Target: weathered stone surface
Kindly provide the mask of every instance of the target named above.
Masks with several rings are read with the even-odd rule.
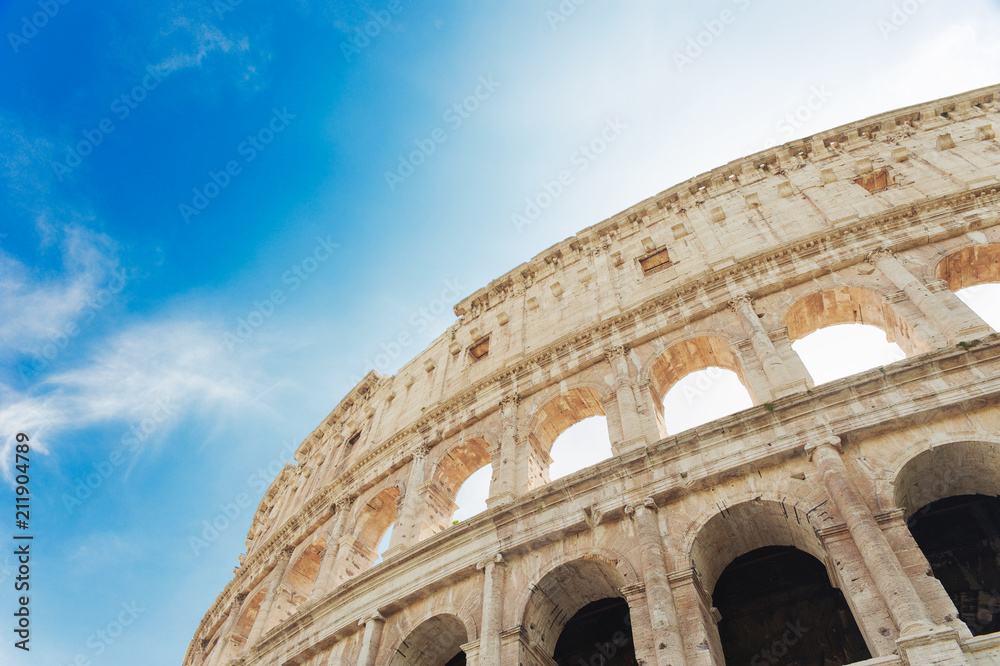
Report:
[[[1000,337],[953,295],[953,290],[1000,279],[1000,150],[994,138],[999,86],[880,115],[745,158],[675,186],[550,248],[458,303],[456,324],[391,378],[373,372],[355,387],[305,441],[266,493],[254,517],[242,565],[198,626],[184,665],[261,664],[443,664],[461,649],[471,665],[553,664],[552,651],[567,620],[586,604],[612,596],[627,600],[636,656],[646,664],[724,664],[711,590],[733,559],[763,546],[792,546],[816,557],[842,592],[873,658],[862,664],[1000,664],[1000,635],[973,637],[906,527],[905,517],[932,501],[963,494],[1000,495]],[[900,362],[816,387],[789,344],[821,327],[855,321],[881,327],[909,356]],[[734,370],[754,400],[755,407],[677,435],[666,436],[662,398],[682,376],[709,366]],[[564,428],[591,415],[606,415],[615,458],[549,483],[549,450]],[[472,472],[492,461],[490,510],[458,525],[450,523],[457,489]],[[393,546],[384,561],[373,567],[379,538],[394,522]]]

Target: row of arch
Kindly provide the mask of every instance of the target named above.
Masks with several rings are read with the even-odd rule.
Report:
[[[848,664],[885,654],[884,618],[872,617],[858,593],[845,579],[845,568],[836,566],[845,551],[833,553],[812,520],[788,516],[792,503],[810,504],[816,497],[789,498],[784,492],[763,492],[695,520],[678,545],[708,601],[698,618],[681,618],[681,625],[701,624],[718,664],[797,663]],[[925,601],[939,617],[957,616],[966,637],[1000,631],[1000,441],[955,441],[908,453],[892,481],[895,507],[905,512],[905,527],[892,538],[903,552],[908,538],[916,542],[923,565],[934,574],[919,588]],[[506,591],[520,632],[521,648],[543,656],[541,662],[575,666],[580,663],[635,664],[650,653],[643,633],[632,629],[647,621],[628,590],[642,580],[631,555],[596,545],[539,566],[526,586]],[[438,609],[426,617],[389,626],[375,663],[393,666],[458,666],[466,663],[465,647],[480,637],[474,604],[465,608]]]
[[[767,389],[752,381],[748,373],[749,360],[724,333],[706,333],[674,344],[657,355],[638,372],[636,384],[649,383],[660,437],[675,433],[667,428],[666,407],[679,391],[700,397],[708,386],[732,378],[739,386],[734,403],[722,405],[700,418],[705,422],[768,400]],[[851,324],[877,329],[898,349],[900,356],[873,363],[869,367],[877,367],[933,349],[932,343],[907,321],[884,295],[869,287],[842,286],[815,291],[797,300],[787,309],[782,320],[788,331],[788,340],[794,344],[827,329]],[[586,420],[606,416],[605,406],[610,392],[608,387],[592,383],[565,390],[542,405],[532,417],[529,429],[533,445],[551,465],[553,448],[567,431]],[[1000,243],[969,247],[948,255],[937,264],[936,274],[953,292],[1000,281]],[[446,454],[447,458],[457,457],[461,459],[457,465],[446,459],[438,468],[436,482],[452,502],[472,474],[491,463],[490,445],[485,437],[464,441]],[[569,467],[571,472],[598,461],[585,455]],[[600,449],[609,457],[615,452],[608,436]],[[384,530],[375,541],[367,540],[369,546],[376,549]],[[697,376],[703,383],[684,383]],[[994,288],[1000,305],[1000,285]],[[803,359],[808,372],[810,363]],[[741,388],[745,401],[738,395]],[[382,519],[384,529],[390,528]]]
[[[823,328],[848,323],[859,323],[877,326],[909,356],[932,349],[935,341],[905,319],[884,295],[869,287],[845,285],[818,290],[792,303],[782,319],[792,343]],[[638,369],[632,385],[647,387],[658,436],[665,436],[663,405],[668,392],[690,374],[715,368],[734,373],[755,405],[768,399],[766,384],[753,377],[753,360],[724,333],[706,332],[666,348]],[[548,481],[549,455],[557,439],[573,425],[593,416],[613,416],[605,409],[614,391],[605,383],[590,381],[565,389],[538,405],[525,419],[527,435],[519,440],[531,453],[536,472],[521,475],[519,492]],[[486,431],[437,454],[426,484],[408,491],[427,497],[410,535],[413,543],[449,525],[459,490],[474,472],[492,463],[500,449],[496,436]],[[397,521],[399,507],[407,492],[405,481],[399,481],[370,495],[352,511],[353,525],[339,540],[340,553],[332,587],[374,564],[379,557],[379,542]],[[948,255],[937,266],[937,276],[954,290],[1000,281],[1000,244],[974,246]],[[316,593],[321,557],[330,544],[320,537],[296,559],[283,583],[282,593],[260,634],[289,616],[303,602]],[[248,595],[235,634],[248,639],[266,594],[266,581]],[[495,495],[502,474],[493,468],[490,495]]]

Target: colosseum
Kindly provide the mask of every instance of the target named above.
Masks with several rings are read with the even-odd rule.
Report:
[[[201,620],[183,663],[192,666],[717,665],[996,665],[1000,657],[1000,338],[955,292],[1000,279],[1000,151],[992,125],[1000,112],[1000,85],[883,114],[745,157],[662,192],[555,245],[457,303],[454,325],[391,377],[369,372],[308,436],[259,502],[236,573]],[[857,323],[879,327],[907,358],[826,383],[815,383],[791,344],[824,327]],[[754,406],[682,432],[666,432],[663,397],[683,377],[711,367],[735,372]],[[612,457],[551,482],[552,443],[570,426],[595,414],[606,417]],[[456,493],[471,473],[491,464],[487,509],[468,520],[453,521]],[[391,544],[379,560],[378,543],[392,526]]]

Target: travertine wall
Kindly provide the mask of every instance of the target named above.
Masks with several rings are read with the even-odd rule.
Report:
[[[973,639],[906,528],[905,513],[952,494],[1000,494],[1000,339],[952,291],[1000,278],[1000,149],[994,137],[1000,86],[877,116],[748,157],[677,185],[552,247],[457,304],[455,325],[392,377],[367,375],[305,441],[260,502],[237,573],[201,621],[184,664],[444,664],[461,645],[470,664],[552,664],[552,650],[566,620],[588,602],[616,595],[627,599],[637,657],[648,664],[723,664],[710,593],[729,561],[758,547],[790,544],[819,558],[846,599],[877,664],[1000,664],[1000,634]],[[822,327],[855,321],[878,326],[908,354],[904,361],[816,387],[790,343]],[[684,433],[668,436],[663,426],[662,397],[683,375],[712,366],[734,370],[756,406]],[[596,413],[606,415],[615,457],[550,484],[548,450],[565,427]],[[455,492],[472,471],[493,462],[488,512],[452,526]],[[373,567],[379,538],[394,523],[392,542],[383,562]]]

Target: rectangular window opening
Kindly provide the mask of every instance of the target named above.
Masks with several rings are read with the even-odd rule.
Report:
[[[640,265],[644,275],[649,275],[667,268],[671,263],[666,249],[663,249],[643,259],[640,259]]]
[[[469,354],[475,362],[489,354],[490,336],[488,335],[476,341],[469,349]]]

